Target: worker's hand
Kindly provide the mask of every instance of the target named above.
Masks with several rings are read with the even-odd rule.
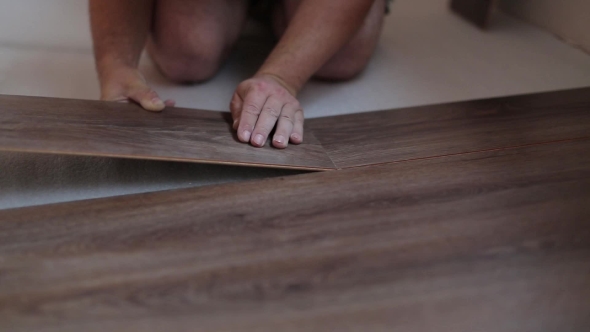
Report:
[[[140,72],[136,69],[124,67],[119,68],[100,73],[101,87],[101,99],[107,101],[133,101],[141,105],[145,110],[158,112],[161,111],[167,106],[172,107],[176,103],[172,100],[162,101],[156,92],[149,87]]]
[[[276,130],[272,139],[272,145],[277,148],[287,148],[289,141],[294,144],[302,143],[303,138],[303,126],[304,118],[303,111],[298,101],[295,97],[295,92],[279,79],[271,75],[258,75],[241,83],[237,88],[233,96],[230,107],[234,121],[233,128],[237,131],[239,140],[245,143],[249,142],[256,147],[263,147],[269,134],[276,125]]]

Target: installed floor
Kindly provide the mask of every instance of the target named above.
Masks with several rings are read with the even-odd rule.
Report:
[[[581,139],[521,147],[256,181],[0,211],[0,330],[13,331],[293,331],[584,331],[590,328],[590,177],[590,139]]]
[[[489,30],[484,33],[449,12],[446,0],[396,0],[386,23],[380,45],[371,64],[364,75],[354,81],[341,84],[311,83],[300,96],[308,118],[456,101],[580,87],[590,85],[590,56],[564,43],[548,33],[500,14],[494,16]],[[0,93],[7,94],[93,99],[99,95],[92,59],[85,2],[75,0],[0,0]],[[284,174],[280,171],[125,160],[102,158],[33,156],[20,153],[0,153],[0,208],[4,208],[201,185]],[[201,109],[225,110],[234,87],[239,81],[252,73],[269,48],[269,44],[258,36],[248,35],[238,46],[235,54],[217,77],[204,85],[185,87],[171,85],[158,74],[148,60],[144,59],[142,66],[149,80],[163,96],[177,99],[180,106]]]

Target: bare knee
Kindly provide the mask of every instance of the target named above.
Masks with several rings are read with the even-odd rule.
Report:
[[[160,56],[156,62],[161,72],[165,77],[174,82],[186,84],[203,82],[212,78],[216,73],[220,66],[220,62],[219,58],[208,54],[171,54]]]
[[[225,57],[225,51],[221,41],[218,43],[208,43],[206,42],[200,43],[200,47],[192,47],[186,44],[180,46],[176,45],[161,45],[150,43],[149,51],[152,58],[163,75],[172,81],[179,83],[196,83],[205,81],[213,77],[219,69]]]
[[[239,36],[240,28],[247,15],[247,2],[238,0],[201,0],[197,1],[177,0],[160,0],[156,3],[150,41],[148,45],[148,51],[159,69],[166,77],[175,82],[188,83],[206,81],[214,76],[227,56],[231,47],[236,41]],[[234,24],[224,24],[230,21]]]
[[[326,63],[315,75],[316,78],[334,81],[344,81],[353,79],[363,72],[367,65],[371,57],[371,52],[364,53],[357,51],[344,51],[335,58]]]
[[[315,77],[323,79],[334,80],[349,80],[359,75],[367,66],[376,48],[381,34],[385,12],[385,0],[375,0],[362,26],[355,36],[316,73]]]

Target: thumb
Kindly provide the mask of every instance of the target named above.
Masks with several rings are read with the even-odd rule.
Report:
[[[138,103],[145,109],[149,111],[159,112],[163,110],[166,106],[165,102],[159,97],[157,93],[146,85],[133,87],[129,90],[126,97]]]
[[[167,106],[174,106],[174,101],[168,100],[165,102],[160,99],[156,92],[151,89],[144,82],[133,82],[133,84],[116,84],[111,83],[101,88],[102,92],[101,99],[107,101],[125,101],[130,100],[140,104],[142,108],[151,111],[162,111]]]

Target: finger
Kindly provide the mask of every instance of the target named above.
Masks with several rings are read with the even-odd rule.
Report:
[[[234,130],[237,130],[239,125],[239,120],[242,108],[242,100],[240,96],[237,92],[235,92],[230,103],[230,110],[232,115],[233,121],[233,126],[232,126]]]
[[[176,103],[174,100],[170,99],[169,99],[165,101],[164,102],[165,106],[168,107],[174,107]]]
[[[155,91],[146,86],[131,89],[126,97],[138,103],[145,109],[149,111],[153,111],[157,112],[161,111],[165,108],[165,104],[159,97]]]
[[[304,122],[304,114],[303,109],[299,108],[298,109],[294,115],[294,124],[292,133],[290,135],[290,142],[294,144],[299,144],[303,142]]]
[[[128,98],[121,93],[117,92],[115,93],[108,91],[104,91],[102,92],[100,100],[116,102],[127,103],[129,102],[129,98]]]
[[[249,90],[246,94],[243,103],[242,108],[240,112],[238,132],[238,137],[241,141],[246,143],[250,141],[254,129],[259,116],[267,98],[266,94],[253,90]]]
[[[277,128],[274,135],[272,143],[274,147],[279,148],[285,148],[288,146],[289,138],[292,134],[295,122],[295,113],[299,110],[299,105],[291,103],[287,103],[289,104],[284,105],[277,124]]]
[[[284,102],[277,98],[270,96],[267,100],[262,109],[262,111],[258,119],[251,139],[251,143],[255,146],[260,147],[264,146],[268,136],[276,124],[283,107]]]

